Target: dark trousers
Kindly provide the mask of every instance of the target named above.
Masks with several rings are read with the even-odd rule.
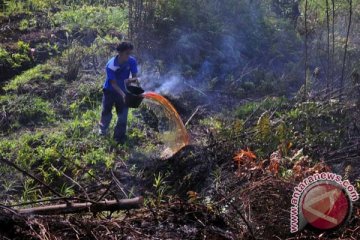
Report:
[[[115,106],[118,118],[114,131],[114,138],[117,142],[121,142],[121,143],[125,142],[126,138],[127,117],[128,115],[128,108],[125,104],[122,97],[118,93],[104,89],[103,91],[102,108],[100,126],[100,130],[102,134],[106,134],[108,130],[112,117],[112,109],[115,104]]]

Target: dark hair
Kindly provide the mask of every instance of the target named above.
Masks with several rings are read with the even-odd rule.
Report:
[[[129,42],[122,42],[117,46],[116,50],[121,53],[122,52],[129,50],[133,50],[134,48],[134,46]]]

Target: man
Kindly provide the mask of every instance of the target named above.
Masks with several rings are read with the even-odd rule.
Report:
[[[109,60],[106,66],[106,80],[103,86],[103,91],[102,108],[100,124],[100,135],[106,135],[112,118],[112,109],[115,104],[115,106],[118,118],[114,131],[114,140],[120,144],[124,144],[126,140],[126,129],[128,112],[128,108],[125,103],[126,91],[126,85],[137,80],[137,74],[138,72],[136,59],[131,56],[133,45],[128,42],[121,42],[117,47],[118,55]],[[130,73],[132,78],[130,80]]]

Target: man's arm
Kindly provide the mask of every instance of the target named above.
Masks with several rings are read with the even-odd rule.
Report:
[[[125,99],[126,95],[121,89],[118,85],[115,80],[111,80],[110,82],[112,86],[119,95],[120,93],[120,97],[121,95],[125,103]]]
[[[129,83],[139,83],[139,79],[137,77],[138,73],[137,62],[135,58],[131,58],[130,64],[131,78],[127,79],[126,81],[127,85]]]
[[[110,82],[111,85],[118,94],[120,94],[120,95],[123,99],[124,101],[125,99],[126,94],[125,96],[125,94],[120,88],[117,83],[114,79],[116,78],[115,73],[114,71],[107,66],[106,69],[107,78],[111,81]]]

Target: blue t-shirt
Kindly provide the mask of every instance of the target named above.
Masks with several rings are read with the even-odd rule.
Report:
[[[131,73],[132,75],[137,74],[138,71],[137,66],[137,62],[135,58],[131,56],[129,57],[128,61],[122,64],[119,64],[117,55],[116,57],[111,58],[108,62],[106,66],[106,80],[103,86],[103,88],[108,90],[115,91],[111,84],[110,80],[115,80],[120,88],[122,89],[120,90],[126,91],[125,88],[125,80],[129,78]]]

